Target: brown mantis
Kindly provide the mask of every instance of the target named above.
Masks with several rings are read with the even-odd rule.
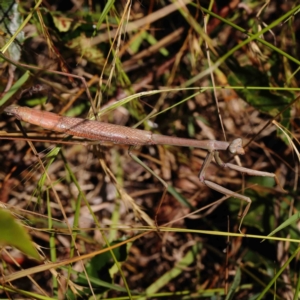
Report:
[[[234,197],[247,202],[247,204],[242,214],[239,229],[241,233],[241,226],[244,218],[247,214],[251,205],[252,200],[248,197],[225,188],[211,181],[205,179],[205,172],[207,167],[214,157],[216,163],[223,168],[227,168],[254,176],[272,177],[280,187],[275,173],[264,172],[242,167],[231,163],[224,163],[219,156],[219,151],[229,151],[230,154],[236,155],[241,155],[245,154],[242,144],[242,139],[238,138],[229,143],[229,142],[213,140],[201,140],[182,138],[156,134],[149,131],[143,130],[107,123],[71,117],[66,117],[55,114],[26,107],[22,107],[15,105],[11,105],[4,110],[7,114],[11,115],[22,121],[42,127],[42,128],[71,135],[101,142],[111,142],[115,144],[121,144],[133,146],[144,145],[170,145],[184,147],[193,147],[207,150],[208,153],[200,170],[199,175],[200,181],[209,187],[227,196]]]

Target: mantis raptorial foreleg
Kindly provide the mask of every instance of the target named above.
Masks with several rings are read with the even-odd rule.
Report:
[[[223,168],[227,168],[251,175],[252,176],[256,176],[269,177],[274,178],[277,184],[281,187],[277,178],[275,174],[267,172],[259,171],[239,166],[234,164],[228,163],[224,163],[219,156],[219,151],[210,151],[207,155],[201,168],[199,174],[199,180],[210,188],[219,192],[227,196],[230,196],[248,202],[241,216],[241,220],[238,228],[241,233],[241,228],[244,218],[247,214],[250,208],[252,202],[251,198],[235,192],[225,188],[215,183],[205,179],[205,172],[207,167],[214,157],[217,164]]]

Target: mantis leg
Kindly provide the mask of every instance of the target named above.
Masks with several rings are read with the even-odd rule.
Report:
[[[223,168],[227,168],[251,175],[252,176],[258,176],[269,177],[273,178],[283,191],[284,190],[279,183],[278,179],[274,173],[264,172],[242,167],[234,164],[228,163],[224,163],[219,156],[219,151],[210,151],[207,155],[203,164],[200,171],[199,176],[200,181],[206,185],[210,188],[219,192],[227,196],[234,197],[247,202],[247,204],[242,214],[240,223],[239,228],[240,233],[241,231],[241,226],[244,219],[248,212],[252,202],[251,198],[248,197],[225,188],[215,183],[205,179],[205,171],[207,167],[214,157],[217,164]]]
[[[230,196],[247,202],[247,204],[241,216],[241,219],[238,230],[242,233],[241,228],[244,218],[247,214],[251,205],[252,201],[251,198],[238,193],[234,192],[219,185],[215,183],[208,180],[203,180],[202,182],[207,186],[212,189],[217,191],[227,196]]]
[[[251,176],[256,176],[269,177],[274,178],[274,179],[276,183],[285,194],[286,192],[281,185],[275,173],[266,172],[262,171],[255,170],[239,166],[234,164],[228,163],[224,163],[219,156],[219,152],[215,151],[214,156],[216,161],[218,165],[224,168],[230,168],[230,169],[238,171],[242,173],[245,173]]]
[[[225,188],[211,181],[205,179],[205,172],[207,167],[214,157],[216,161],[220,166],[224,167],[225,165],[221,160],[219,157],[218,151],[212,151],[207,154],[207,155],[201,168],[199,174],[199,178],[201,182],[210,188],[219,192],[227,196],[230,196],[247,202],[246,208],[244,210],[242,214],[241,219],[239,226],[239,230],[241,233],[241,226],[244,218],[247,214],[251,205],[252,200],[248,197]]]

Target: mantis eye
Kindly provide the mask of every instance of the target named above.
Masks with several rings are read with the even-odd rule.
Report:
[[[245,153],[245,152],[242,145],[242,139],[240,138],[238,138],[234,140],[230,143],[229,148],[230,153],[235,154],[244,155]]]

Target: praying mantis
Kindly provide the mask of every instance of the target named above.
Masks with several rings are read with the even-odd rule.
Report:
[[[249,210],[252,202],[251,198],[236,192],[230,190],[205,178],[205,172],[208,166],[214,158],[215,161],[220,167],[227,168],[254,176],[270,177],[275,179],[276,183],[280,186],[277,178],[274,173],[259,171],[243,167],[230,163],[224,163],[219,156],[219,151],[227,151],[233,155],[244,155],[245,151],[243,147],[241,138],[234,139],[232,142],[213,140],[201,140],[184,138],[155,134],[150,131],[136,129],[124,126],[78,118],[61,116],[53,113],[15,105],[11,105],[4,109],[5,113],[13,116],[20,120],[49,130],[87,139],[99,142],[108,142],[132,146],[153,145],[169,145],[183,147],[191,147],[203,149],[207,151],[207,155],[199,172],[199,178],[201,182],[210,188],[219,192],[225,195],[237,198],[246,202],[246,206],[241,216],[239,227],[240,233],[243,221]]]

